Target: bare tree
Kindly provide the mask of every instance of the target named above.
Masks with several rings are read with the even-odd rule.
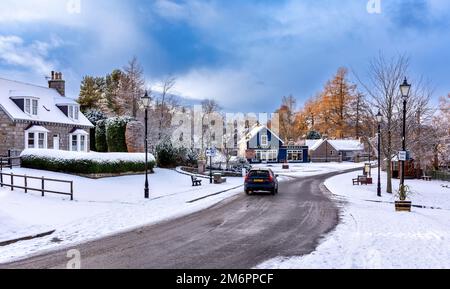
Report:
[[[162,136],[163,126],[164,123],[169,123],[166,116],[170,110],[172,110],[177,104],[175,99],[173,96],[169,95],[170,91],[172,90],[176,83],[176,79],[172,77],[168,77],[168,78],[164,80],[161,86],[162,89],[161,94],[161,100],[159,104],[157,104],[159,111],[158,137],[158,140],[161,140]],[[170,105],[166,105],[166,102],[170,103]]]
[[[430,107],[430,103],[433,93],[432,86],[421,78],[413,82],[413,84],[408,101],[407,112],[407,141],[409,150],[413,153],[416,167],[419,169],[417,173],[421,170],[424,172],[432,166],[436,149],[438,145],[438,138],[436,130],[432,127],[433,114],[434,116],[436,110]],[[402,108],[398,108],[399,112]]]
[[[284,139],[287,142],[291,141],[295,141],[298,136],[295,129],[297,124],[295,124],[297,116],[296,108],[297,102],[295,98],[291,95],[287,97],[285,95],[282,99],[282,103],[280,108],[276,111],[280,117],[279,126],[280,124],[280,137]]]
[[[212,124],[211,123],[213,120],[213,114],[219,112],[220,110],[220,105],[214,100],[210,99],[206,99],[201,102],[202,107],[201,128],[202,133],[201,138],[201,146],[202,154],[204,154],[205,150],[205,137],[206,135],[207,145],[210,145],[213,137],[213,132],[211,128]]]
[[[129,62],[128,65],[123,68],[124,72],[122,76],[121,85],[121,105],[123,112],[123,114],[127,114],[135,118],[136,118],[138,113],[139,107],[139,102],[144,92],[145,82],[143,75],[143,68],[139,63],[137,58],[133,57]]]
[[[387,179],[386,192],[393,193],[392,182],[392,166],[391,162],[395,151],[396,141],[398,145],[399,139],[395,139],[394,133],[397,129],[400,122],[398,111],[399,103],[401,100],[399,93],[399,87],[407,73],[409,65],[409,58],[404,55],[401,55],[388,59],[381,53],[369,62],[368,79],[365,83],[356,74],[356,76],[371,98],[373,106],[379,108],[384,117],[383,130],[382,134],[383,154],[386,159]]]

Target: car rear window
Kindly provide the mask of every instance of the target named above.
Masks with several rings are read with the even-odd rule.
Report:
[[[268,178],[270,175],[269,171],[250,171],[249,176],[251,177],[255,177]]]

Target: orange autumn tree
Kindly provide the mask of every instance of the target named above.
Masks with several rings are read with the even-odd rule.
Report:
[[[299,121],[307,121],[310,130],[314,130],[319,132],[329,138],[340,138],[353,137],[355,131],[353,128],[354,111],[353,104],[358,95],[356,85],[350,83],[347,78],[348,72],[347,68],[339,68],[335,76],[325,84],[323,91],[314,98],[307,101],[304,107],[300,112],[301,117],[298,117]]]

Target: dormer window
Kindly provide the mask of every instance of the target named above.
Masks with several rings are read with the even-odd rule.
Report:
[[[23,111],[28,114],[33,116],[37,116],[38,114],[38,112],[39,100],[34,98],[24,98],[23,101]]]
[[[69,105],[68,108],[68,117],[72,119],[77,120],[79,119],[79,106],[77,105]]]

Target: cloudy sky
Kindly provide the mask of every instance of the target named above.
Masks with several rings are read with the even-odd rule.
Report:
[[[298,98],[300,103],[320,90],[326,80],[330,78],[340,66],[347,66],[361,75],[365,75],[368,61],[381,51],[389,57],[404,52],[411,57],[411,78],[423,76],[431,80],[435,88],[435,100],[450,91],[450,0],[381,0],[381,14],[368,14],[366,0],[229,0],[193,1],[157,0],[2,0],[0,14],[0,77],[42,84],[51,70],[63,71],[71,96],[76,97],[82,75],[103,75],[115,68],[121,68],[132,56],[137,56],[144,67],[148,83],[154,84],[170,75],[177,78],[176,92],[184,97],[197,99],[214,98],[226,109],[234,111],[251,111],[258,112],[273,111],[279,104],[281,96],[291,94]]]

